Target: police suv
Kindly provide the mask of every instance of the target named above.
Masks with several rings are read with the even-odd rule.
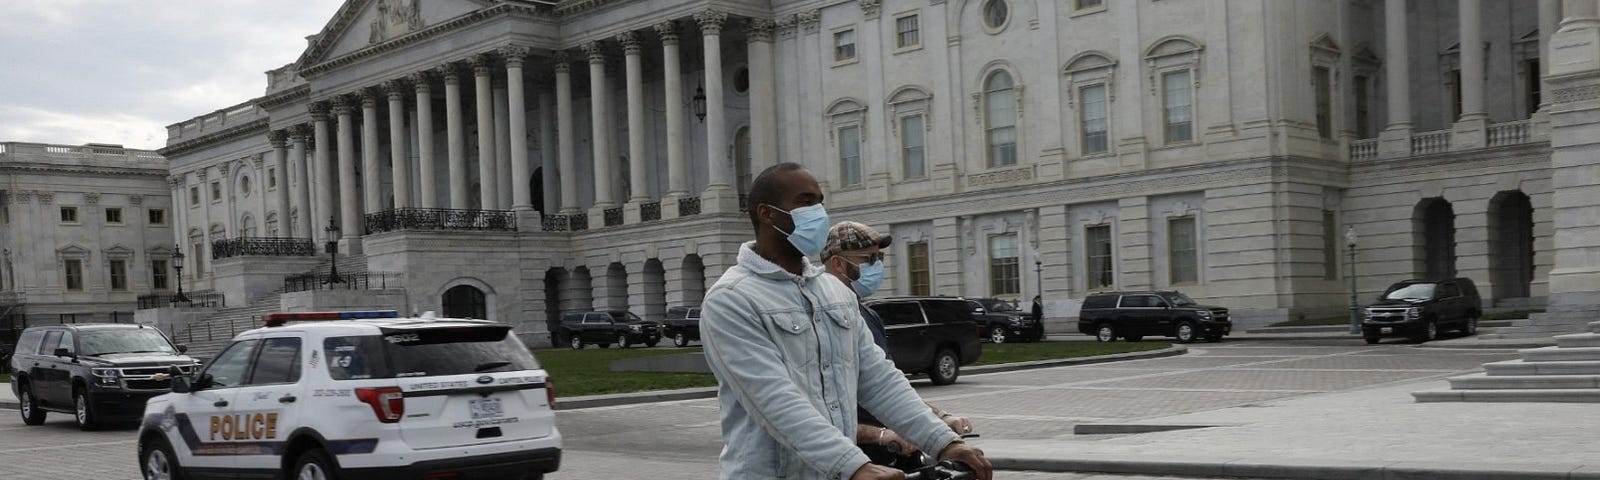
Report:
[[[175,374],[171,393],[151,398],[146,405],[138,443],[139,463],[145,479],[214,478],[381,479],[446,478],[538,479],[559,468],[561,437],[553,423],[554,388],[551,379],[506,324],[477,320],[434,318],[398,318],[394,310],[270,314],[263,317],[266,326],[241,333],[192,380]]]

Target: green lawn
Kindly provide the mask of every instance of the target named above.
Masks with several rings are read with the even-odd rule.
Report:
[[[8,374],[0,374],[0,383],[9,383],[10,379],[10,375]]]
[[[555,380],[557,396],[563,397],[716,386],[716,381],[712,374],[647,372],[612,372],[609,367],[612,361],[623,359],[700,352],[700,348],[666,348],[602,349],[590,347],[581,350],[559,349],[542,349],[534,351],[535,356]],[[1150,341],[1134,343],[1049,342],[1018,344],[983,344],[983,356],[977,365],[985,365],[1049,359],[1083,357],[1161,349],[1170,346],[1169,342]]]
[[[1314,318],[1304,318],[1275,323],[1268,326],[1270,327],[1309,326],[1350,325],[1350,318],[1348,314],[1337,316]]]

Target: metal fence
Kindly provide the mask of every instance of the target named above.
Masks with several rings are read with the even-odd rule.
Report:
[[[137,297],[137,309],[174,308],[218,308],[225,307],[225,296],[219,292],[211,291],[201,291],[197,292],[185,292],[181,298],[176,294],[150,294]]]
[[[303,274],[284,277],[284,292],[298,292],[320,290],[379,290],[403,287],[401,274],[394,272],[367,272],[335,275],[321,274]]]
[[[400,208],[365,215],[365,234],[404,230],[450,230],[473,231],[517,231],[515,215],[512,211],[491,210],[436,209],[416,208]]]
[[[212,256],[214,260],[239,256],[313,256],[317,254],[315,245],[311,239],[305,238],[279,237],[239,237],[239,238],[215,240],[212,244]]]
[[[679,216],[697,215],[701,213],[701,206],[700,197],[697,196],[693,197],[684,197],[679,199]]]

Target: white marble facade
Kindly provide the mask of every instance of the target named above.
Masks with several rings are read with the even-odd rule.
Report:
[[[862,220],[897,235],[886,292],[1029,298],[1042,288],[1049,316],[1068,317],[1089,291],[1175,287],[1203,301],[1233,307],[1242,326],[1347,309],[1349,255],[1341,233],[1350,225],[1361,235],[1354,262],[1363,296],[1403,278],[1441,274],[1471,275],[1502,305],[1543,304],[1560,257],[1551,168],[1553,130],[1582,127],[1585,89],[1556,100],[1544,58],[1558,30],[1576,42],[1592,30],[1593,0],[1173,1],[999,0],[718,1],[691,0],[522,2],[349,0],[294,63],[271,71],[265,96],[172,126],[169,147],[180,242],[191,248],[216,238],[272,234],[322,240],[330,217],[341,227],[341,251],[364,256],[370,270],[403,272],[414,310],[443,309],[443,291],[465,284],[485,293],[488,315],[539,331],[560,311],[625,307],[651,319],[671,305],[693,304],[751,234],[737,195],[751,174],[782,160],[806,164],[824,184],[833,218]],[[516,219],[516,232],[400,229],[363,235],[363,214],[439,208],[505,212]]]

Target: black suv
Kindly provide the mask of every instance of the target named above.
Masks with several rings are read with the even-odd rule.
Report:
[[[199,362],[181,354],[188,349],[182,345],[175,345],[159,330],[147,326],[128,324],[68,324],[31,327],[23,331],[11,360],[14,376],[11,386],[19,401],[20,414],[27,425],[42,425],[47,411],[73,413],[80,429],[92,430],[102,422],[138,420],[147,399],[170,391],[170,369],[176,366],[181,374],[191,374]]]
[[[1085,299],[1080,310],[1078,331],[1096,337],[1099,342],[1110,342],[1122,337],[1131,342],[1140,340],[1145,336],[1174,336],[1179,342],[1187,343],[1202,339],[1217,341],[1231,333],[1232,325],[1227,308],[1198,304],[1188,297],[1176,291],[1130,291],[1092,294]]]
[[[961,366],[976,362],[981,355],[978,325],[972,315],[971,308],[965,299],[958,297],[886,297],[866,300],[865,304],[883,319],[890,357],[898,369],[907,374],[928,374],[934,385],[946,385],[956,381]]]
[[[670,307],[665,314],[662,327],[664,337],[671,338],[675,346],[686,347],[690,341],[700,341],[700,335],[699,325],[701,308],[697,307],[681,307]]]
[[[968,299],[975,319],[982,328],[981,337],[993,343],[1024,342],[1039,342],[1043,337],[1042,323],[1036,321],[1030,313],[1021,311],[1012,301],[995,298]]]
[[[1427,341],[1437,339],[1441,329],[1458,330],[1464,335],[1475,335],[1482,311],[1481,300],[1474,283],[1468,277],[1433,281],[1407,280],[1396,283],[1387,288],[1377,301],[1366,308],[1362,329],[1364,340],[1370,344],[1377,344],[1384,336],[1404,336],[1416,341]]]
[[[642,344],[648,347],[655,347],[659,342],[661,337],[658,325],[644,320],[630,312],[620,310],[570,313],[561,318],[560,337],[566,339],[572,349],[580,349],[586,344],[595,344],[607,349],[613,342],[624,349],[634,344]]]

